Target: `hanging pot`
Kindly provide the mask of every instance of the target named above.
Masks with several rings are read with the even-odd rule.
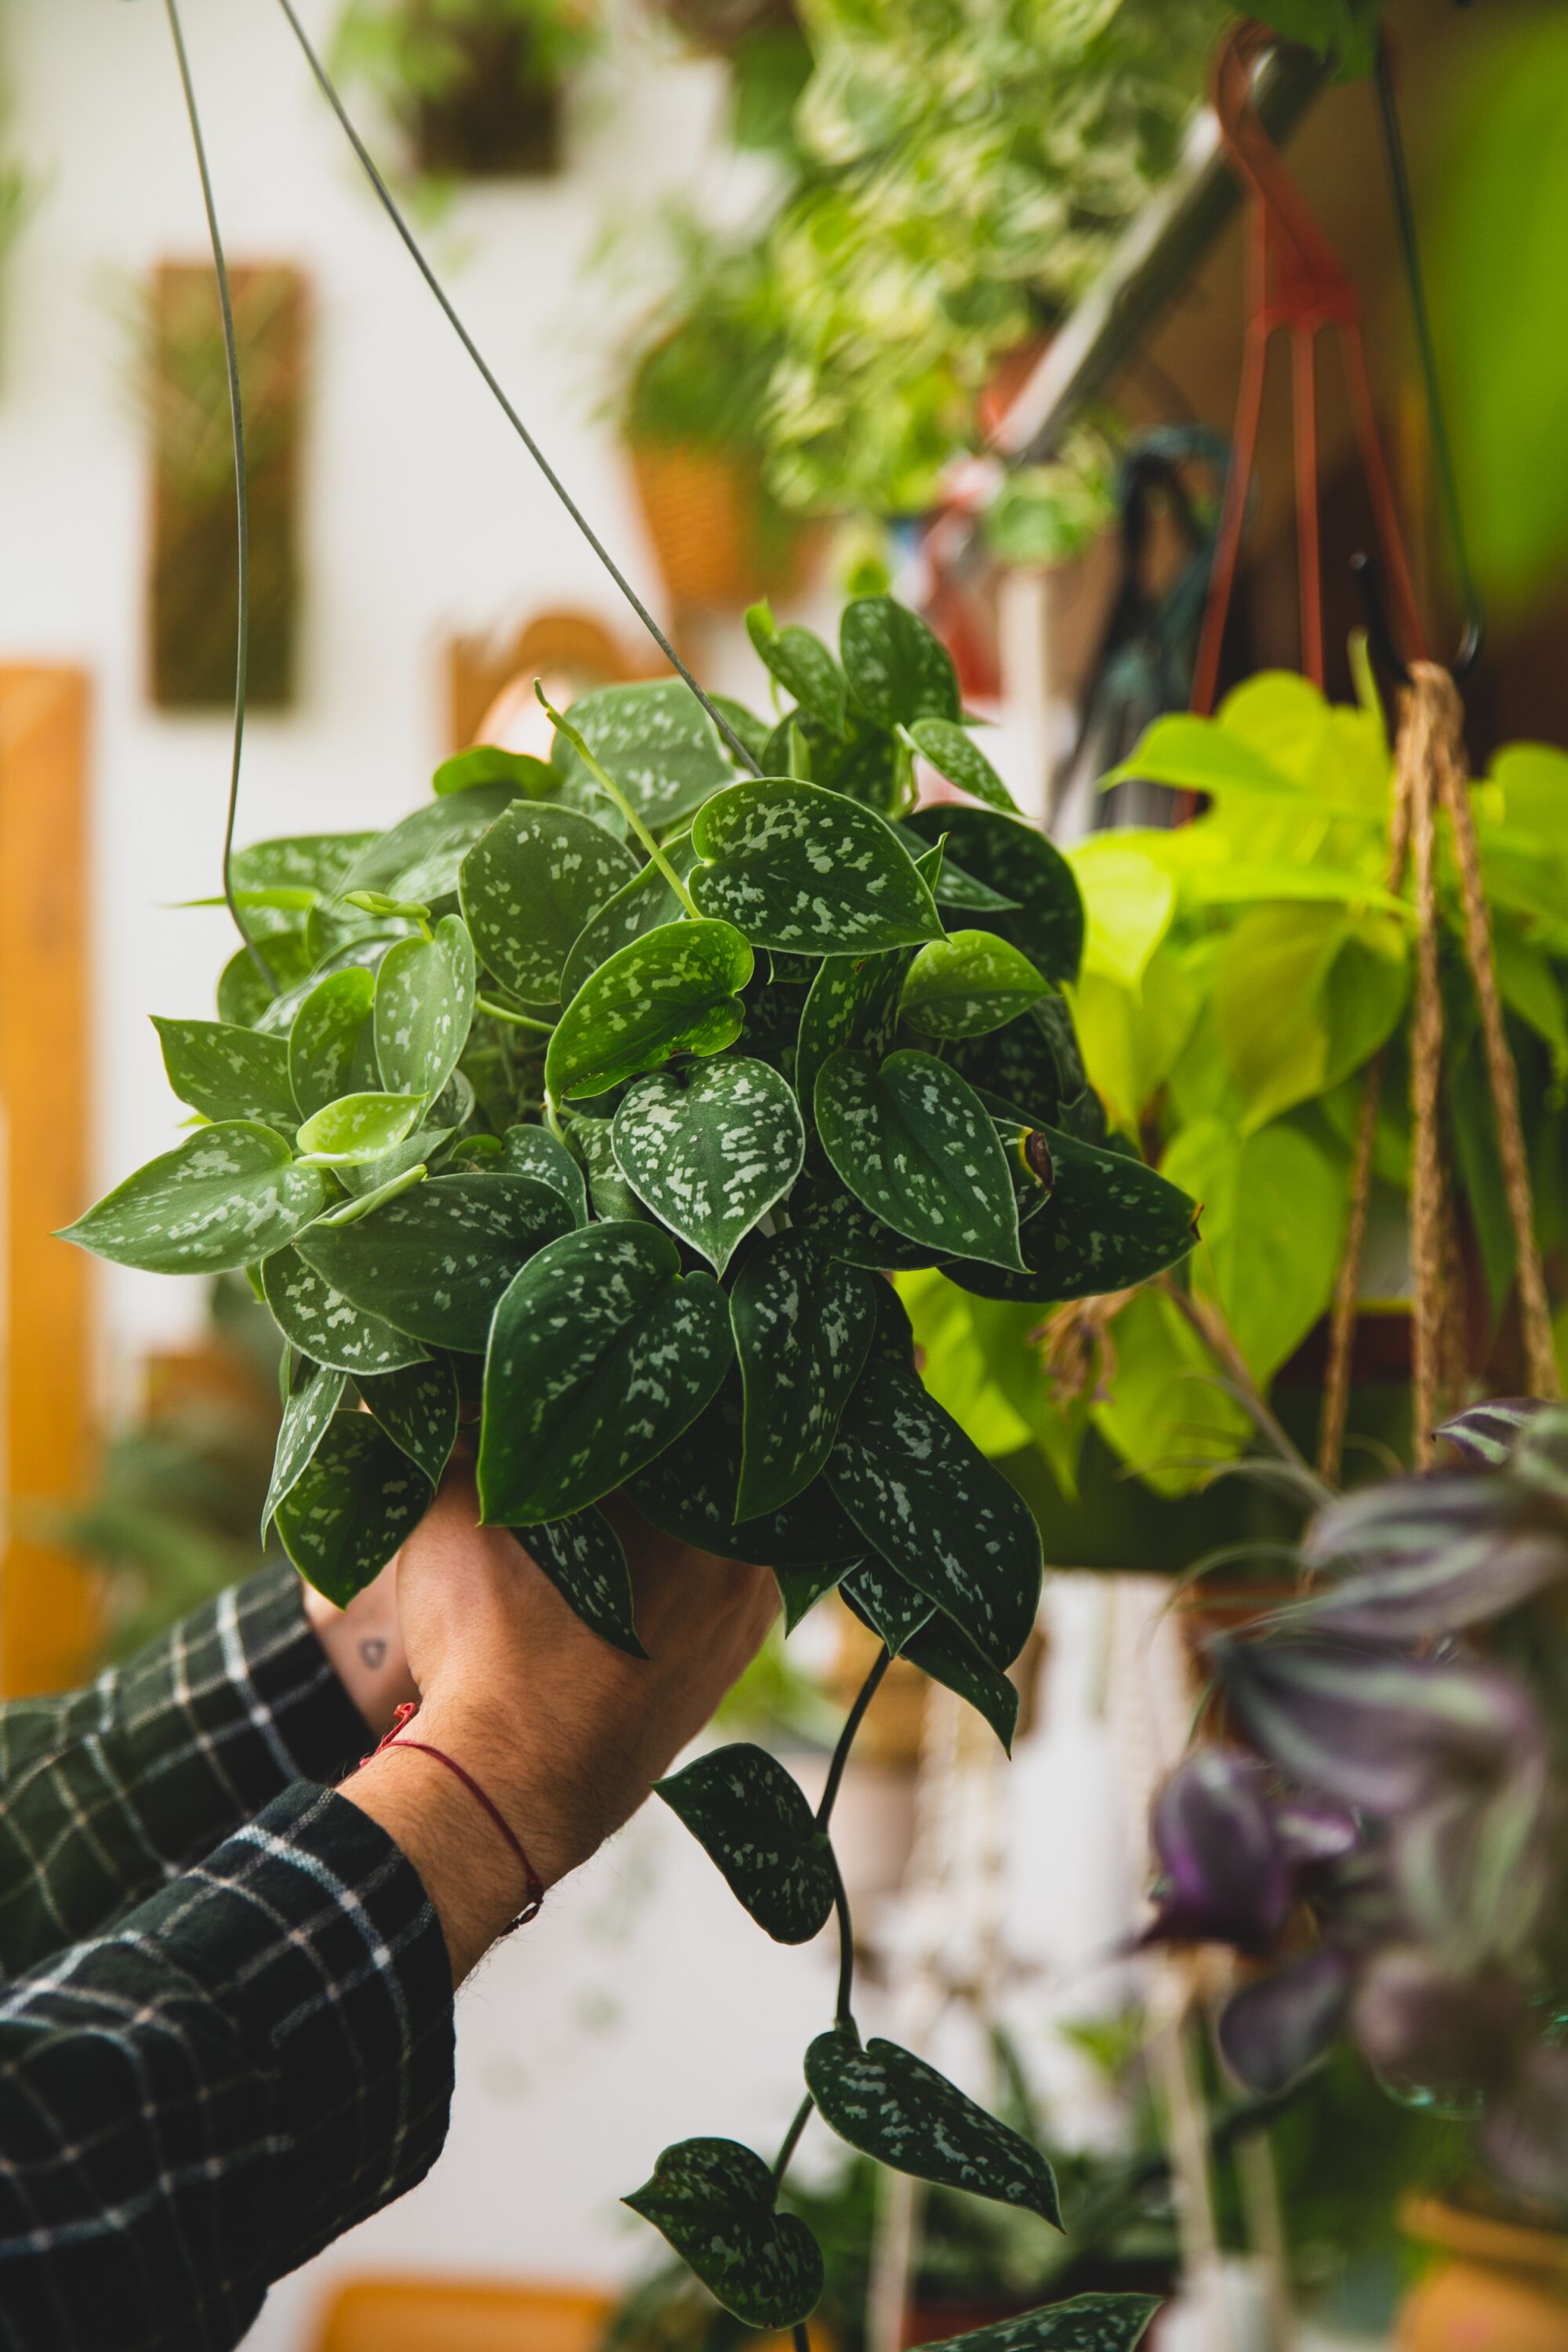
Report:
[[[1568,2352],[1568,2234],[1423,2197],[1406,2200],[1400,2215],[1406,2232],[1437,2256],[1406,2296],[1400,2312],[1394,2345],[1400,2352]]]
[[[560,170],[562,160],[562,95],[558,79],[533,59],[534,37],[525,25],[512,23],[443,28],[462,51],[465,64],[458,79],[441,94],[419,97],[414,124],[417,165],[426,173],[472,179],[550,176]]]
[[[798,584],[804,570],[810,534],[781,514],[763,490],[755,460],[734,449],[689,442],[638,437],[628,445],[637,499],[671,603],[679,610],[740,610],[763,595],[785,596]]]

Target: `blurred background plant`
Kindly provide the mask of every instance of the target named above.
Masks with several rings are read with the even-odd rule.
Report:
[[[349,0],[336,27],[331,51],[333,69],[348,86],[372,90],[403,131],[419,171],[437,179],[527,176],[553,173],[561,163],[561,96],[568,79],[601,47],[602,32],[595,0]]]

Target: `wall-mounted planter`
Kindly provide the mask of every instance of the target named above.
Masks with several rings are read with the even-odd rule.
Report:
[[[459,78],[439,96],[425,95],[417,100],[414,128],[417,167],[426,174],[477,179],[551,176],[562,168],[562,88],[553,77],[534,68],[530,57],[534,37],[522,24],[472,26],[452,36],[462,47],[466,60]]]
[[[741,610],[762,596],[784,596],[800,583],[810,534],[781,514],[764,494],[755,461],[731,448],[638,436],[629,445],[637,496],[671,603],[679,610]]]

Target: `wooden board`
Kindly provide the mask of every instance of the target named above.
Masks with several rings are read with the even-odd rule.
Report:
[[[84,1565],[38,1538],[36,1521],[53,1507],[79,1496],[89,1470],[91,1371],[89,1261],[51,1234],[79,1213],[89,1196],[88,941],[86,819],[89,682],[75,668],[0,665],[0,1695],[12,1696],[69,1685],[90,1661],[97,1633],[93,1583]]]

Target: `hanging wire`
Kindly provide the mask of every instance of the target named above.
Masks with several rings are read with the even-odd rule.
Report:
[[[321,59],[303,29],[291,0],[278,0],[321,91],[337,118],[377,196],[426,284],[501,410],[542,475],[647,631],[696,698],[733,753],[753,775],[761,772],[759,762],[700,686],[587,520],[504,391],[448,297],[355,127]]]
[[[247,477],[242,396],[231,292],[195,95],[176,0],[165,0],[165,9],[175,51],[204,198],[222,320],[230,413],[237,503],[237,593],[236,676],[231,765],[222,864],[223,896],[240,938],[269,991],[276,992],[276,978],[264,954],[246,925],[235,894],[232,877],[234,841],[237,814],[247,693],[250,609],[250,564]]]

